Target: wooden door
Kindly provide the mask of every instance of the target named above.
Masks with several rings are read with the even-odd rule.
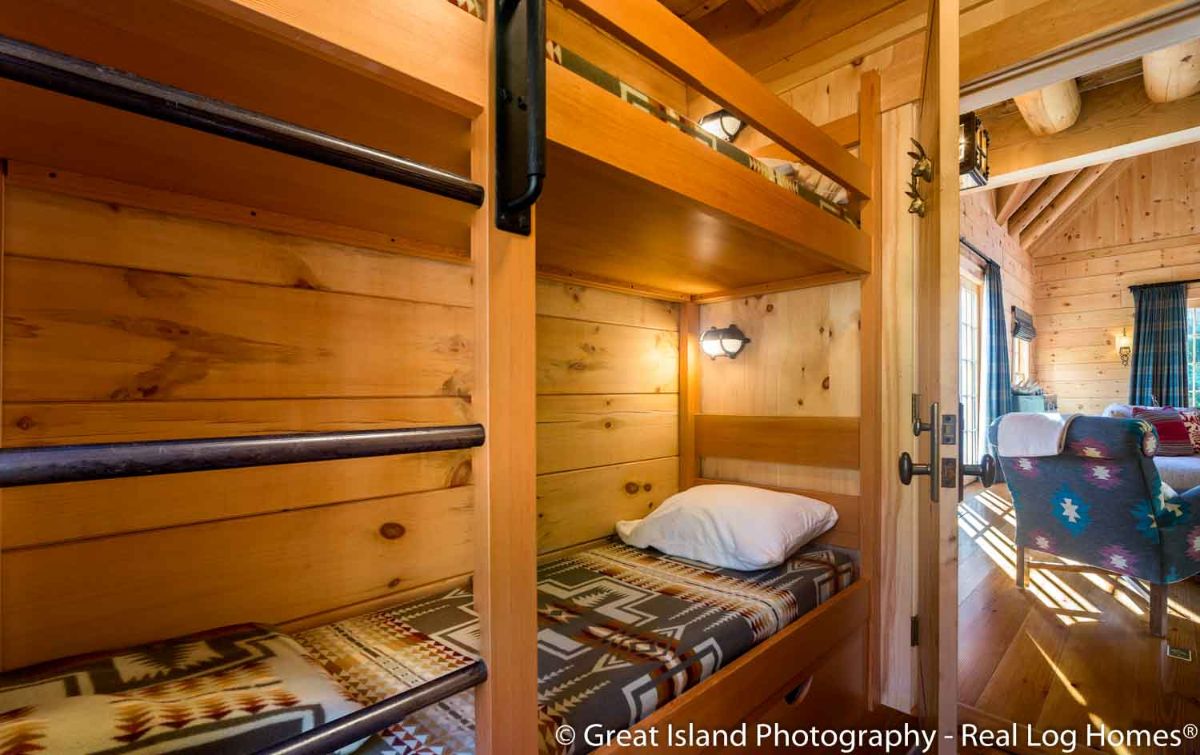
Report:
[[[927,214],[918,222],[916,327],[919,403],[921,417],[932,426],[918,440],[919,462],[932,465],[936,474],[917,478],[918,524],[918,655],[923,724],[938,730],[939,752],[954,754],[957,704],[957,565],[956,522],[957,493],[959,244],[958,133],[958,30],[959,0],[931,0],[924,80],[917,137],[933,161],[933,181],[918,181],[919,191],[927,200]],[[930,419],[931,403],[939,402],[938,414]]]

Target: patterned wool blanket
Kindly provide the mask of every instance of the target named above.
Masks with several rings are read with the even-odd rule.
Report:
[[[581,740],[569,749],[555,743],[554,731],[565,722],[578,730],[597,724],[612,731],[628,728],[852,583],[855,569],[848,555],[820,546],[807,547],[782,566],[758,572],[741,572],[678,559],[612,542],[544,565],[539,569],[538,599],[539,727],[542,752],[588,752]],[[305,632],[296,638],[361,704],[368,704],[471,663],[476,654],[479,625],[469,590],[457,591]],[[427,708],[369,742],[359,751],[370,755],[474,752],[473,695],[468,692]]]

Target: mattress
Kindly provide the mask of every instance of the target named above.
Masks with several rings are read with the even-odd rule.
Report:
[[[845,207],[848,197],[844,188],[815,170],[802,164],[775,160],[767,161],[759,159],[708,132],[673,109],[592,63],[557,42],[549,41],[547,45],[547,55],[549,59],[681,131],[705,146],[725,156],[822,209],[837,218],[857,227],[857,223]]]
[[[540,566],[538,586],[538,682],[541,752],[589,752],[581,740],[570,750],[555,743],[554,732],[565,723],[579,730],[598,723],[605,730],[624,730],[690,689],[757,644],[850,585],[856,574],[850,554],[821,546],[809,546],[775,569],[742,573],[633,548],[614,541]],[[469,590],[453,592],[303,632],[295,638],[360,704],[369,704],[468,664],[476,657],[479,625]],[[358,751],[364,755],[414,755],[418,753],[473,753],[473,693],[467,692],[425,709],[368,742]]]

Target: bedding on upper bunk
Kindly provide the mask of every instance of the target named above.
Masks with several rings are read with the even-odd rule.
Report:
[[[461,9],[481,19],[485,18],[483,0],[446,0],[451,4],[455,5]]]
[[[766,161],[757,158],[708,132],[673,109],[609,73],[556,42],[547,41],[547,55],[549,59],[681,131],[707,147],[733,160],[840,219],[857,227],[857,223],[842,203],[847,197],[844,188],[812,169],[804,166],[777,160]]]
[[[538,588],[539,731],[542,752],[589,752],[582,739],[566,749],[555,742],[554,731],[565,722],[581,733],[587,725],[598,724],[605,730],[622,730],[638,722],[852,583],[856,571],[849,555],[823,546],[807,546],[779,567],[755,572],[733,571],[610,542],[540,566]],[[469,663],[476,652],[479,626],[469,591],[457,591],[301,633],[296,639],[361,703],[368,704]],[[468,692],[424,709],[382,735],[370,739],[358,752],[366,755],[413,755],[431,752],[468,753],[474,750],[473,694]]]
[[[18,755],[35,752],[68,753],[160,753],[184,751],[198,755],[256,751],[359,709],[322,669],[313,663],[291,638],[270,628],[243,624],[142,646],[115,653],[98,653],[58,660],[0,675],[0,753]]]

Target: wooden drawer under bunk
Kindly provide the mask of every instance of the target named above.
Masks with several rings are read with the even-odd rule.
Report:
[[[861,719],[866,707],[866,669],[867,633],[865,623],[813,665],[794,677],[792,681],[772,695],[767,704],[749,719],[751,741],[756,752],[796,752],[794,732],[813,728],[838,729],[852,726]]]
[[[766,751],[756,745],[756,723],[773,724],[788,730],[817,725],[824,728],[852,725],[866,712],[867,631],[869,583],[862,579],[730,664],[712,677],[636,725],[633,730],[655,730],[660,744],[669,736],[668,727],[677,735],[681,730],[728,731],[745,724],[749,739],[744,746],[726,748],[702,743],[695,747],[671,746],[670,752],[696,753]],[[654,747],[619,746],[615,744],[595,751],[607,755],[657,751]]]

